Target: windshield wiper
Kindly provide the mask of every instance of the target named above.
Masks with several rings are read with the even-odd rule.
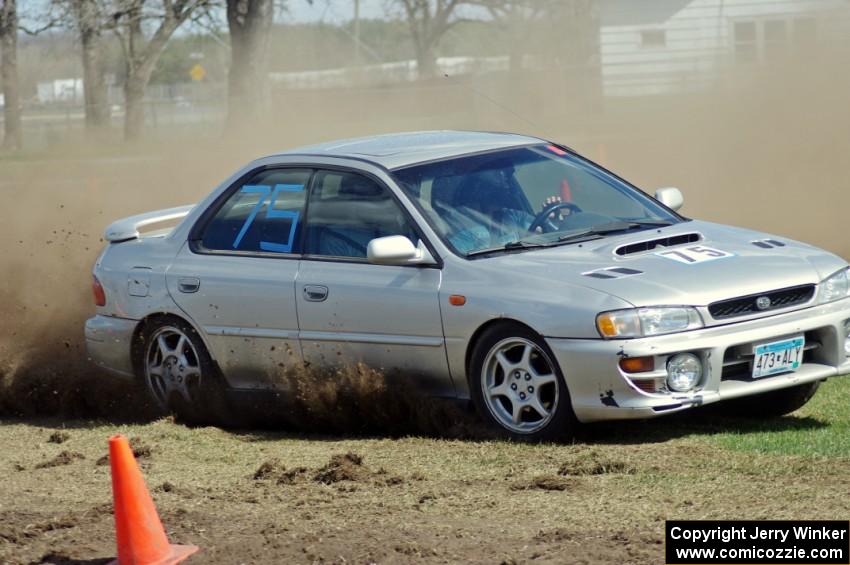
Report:
[[[568,235],[563,235],[557,239],[559,243],[563,243],[567,242],[576,243],[580,241],[588,241],[592,239],[598,239],[612,233],[631,230],[637,228],[657,227],[672,226],[673,222],[666,220],[632,220],[624,221],[618,220],[618,221],[595,225],[576,233],[572,233]]]
[[[639,220],[617,221],[596,225],[578,232],[562,236],[554,243],[539,243],[520,240],[512,241],[500,246],[473,251],[466,254],[467,257],[471,257],[516,250],[543,248],[562,243],[578,243],[602,238],[607,234],[645,227],[660,227],[672,225],[672,221],[660,220]]]
[[[529,249],[542,248],[548,246],[544,244],[518,240],[516,241],[512,241],[500,246],[473,251],[467,253],[466,256],[471,257],[478,256],[507,251]]]
[[[640,226],[661,227],[666,226],[673,225],[672,221],[660,219],[650,220],[635,219],[633,220],[628,220],[628,223],[636,224]]]
[[[601,238],[605,235],[616,232],[627,231],[634,228],[650,226],[656,224],[647,224],[636,221],[616,221],[607,223],[596,225],[578,232],[559,237],[557,241],[560,243],[584,241]]]
[[[597,225],[580,231],[576,233],[565,235],[557,239],[558,243],[576,243],[601,238],[608,234],[618,232],[626,231],[637,228],[654,227],[662,227],[672,225],[674,222],[658,219],[660,220],[639,220],[617,221]]]

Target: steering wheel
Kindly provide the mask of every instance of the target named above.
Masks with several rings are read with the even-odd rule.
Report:
[[[568,209],[573,213],[578,213],[582,212],[581,208],[575,204],[570,202],[557,202],[545,207],[541,212],[537,214],[528,229],[529,232],[535,232],[538,228],[542,228],[544,233],[557,231],[559,228],[550,217],[553,213],[563,209]]]

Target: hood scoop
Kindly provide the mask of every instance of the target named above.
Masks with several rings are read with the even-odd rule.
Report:
[[[764,249],[769,249],[777,247],[785,247],[786,244],[780,241],[773,239],[764,239],[762,240],[755,240],[750,242],[755,246]]]
[[[615,249],[615,255],[624,256],[652,251],[658,248],[666,248],[698,242],[703,240],[702,234],[695,232],[691,233],[679,234],[631,243],[623,245]]]
[[[640,270],[622,267],[611,267],[609,268],[599,269],[582,273],[582,275],[599,279],[613,279],[642,274],[644,272]]]

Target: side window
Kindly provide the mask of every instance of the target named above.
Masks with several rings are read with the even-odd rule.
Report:
[[[260,172],[239,187],[221,208],[206,227],[202,239],[203,247],[210,250],[279,253],[297,253],[305,198],[305,188],[311,174],[311,170],[297,169],[280,169]]]
[[[318,171],[310,194],[305,241],[305,253],[319,256],[365,258],[368,244],[372,239],[392,235],[404,235],[416,244],[417,238],[415,231],[387,188],[365,176],[353,173],[330,171]]]

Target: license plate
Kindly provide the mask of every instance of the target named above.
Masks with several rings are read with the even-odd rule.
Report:
[[[756,345],[752,376],[754,378],[760,378],[780,373],[794,371],[801,365],[805,340],[803,335],[789,339],[763,344]]]

